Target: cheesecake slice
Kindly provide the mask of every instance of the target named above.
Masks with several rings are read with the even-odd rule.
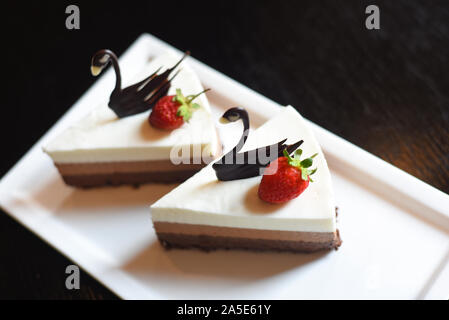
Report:
[[[152,221],[159,240],[166,248],[197,248],[206,250],[221,249],[239,249],[308,252],[337,248],[341,243],[336,224],[336,211],[330,173],[322,151],[312,132],[299,113],[289,105],[281,111],[278,115],[250,133],[248,139],[243,147],[242,152],[277,143],[287,138],[287,143],[293,144],[299,140],[303,141],[301,148],[305,154],[318,154],[314,159],[314,166],[317,170],[313,177],[314,182],[298,197],[283,204],[273,204],[262,201],[258,195],[258,188],[261,182],[261,176],[227,181],[218,180],[216,172],[211,164],[162,198],[151,206]]]
[[[212,161],[221,151],[208,100],[204,93],[194,100],[201,107],[194,112],[190,120],[183,124],[181,128],[171,131],[162,130],[149,125],[149,111],[122,118],[118,117],[108,106],[108,100],[104,101],[97,106],[85,117],[64,131],[43,149],[53,160],[66,184],[77,187],[94,187],[108,185],[155,183],[168,183],[184,181]],[[185,96],[198,94],[204,90],[196,74],[186,62],[182,62],[172,73],[176,72],[167,95],[176,95],[176,89],[180,89]],[[129,84],[134,84],[157,71],[160,73],[176,65],[180,60],[180,56],[170,51],[151,60]]]

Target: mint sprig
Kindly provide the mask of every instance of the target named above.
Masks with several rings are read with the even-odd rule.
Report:
[[[319,154],[315,154],[310,157],[303,160],[301,160],[301,158],[303,151],[300,149],[296,150],[293,157],[292,158],[286,149],[283,152],[284,156],[288,159],[288,164],[301,170],[301,176],[302,180],[307,181],[309,178],[310,182],[314,182],[312,178],[310,176],[316,173],[317,169],[318,168],[312,169],[309,168],[313,165],[313,159]]]
[[[193,112],[202,107],[197,103],[192,103],[197,97],[206,92],[210,90],[211,89],[207,89],[195,95],[190,95],[186,97],[182,93],[181,89],[176,89],[176,94],[173,98],[173,101],[178,102],[180,105],[177,112],[177,116],[181,116],[185,122],[188,122],[191,118],[193,114]]]

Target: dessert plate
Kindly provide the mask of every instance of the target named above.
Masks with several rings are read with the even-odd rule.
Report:
[[[114,74],[109,70],[3,178],[0,183],[0,204],[5,211],[85,270],[122,298],[129,299],[378,299],[449,299],[449,196],[415,178],[316,125],[310,123],[329,163],[340,214],[338,224],[343,240],[340,250],[326,253],[309,254],[263,253],[240,251],[220,251],[209,253],[194,251],[165,251],[158,243],[153,229],[148,206],[177,185],[147,185],[136,189],[126,187],[79,190],[65,186],[51,160],[42,150],[42,146],[75,120],[79,119],[102,100],[106,100],[114,82]],[[192,58],[188,61],[198,74],[204,86],[214,89],[207,94],[217,120],[228,106],[245,106],[250,113],[253,127],[259,126],[280,110],[279,105]],[[120,58],[124,78],[132,77],[146,61],[166,50],[176,50],[152,35],[144,34]],[[240,136],[240,126],[218,126],[225,146],[233,146]]]

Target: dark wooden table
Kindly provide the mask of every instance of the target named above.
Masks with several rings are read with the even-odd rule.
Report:
[[[155,5],[156,1],[116,2],[112,1],[78,2],[81,12],[81,29],[68,31],[65,27],[65,9],[69,2],[63,1],[2,3],[2,51],[7,53],[3,63],[3,84],[1,110],[1,174],[5,173],[54,123],[94,81],[89,72],[90,56],[99,48],[108,47],[120,54],[143,32],[152,33],[182,50],[191,49],[193,56],[255,90],[282,104],[293,104],[307,118],[443,191],[449,194],[449,79],[447,75],[449,56],[449,1],[330,1],[279,1],[261,2],[233,1],[195,3]],[[72,263],[2,212],[0,216],[0,298],[89,299],[116,299],[114,295],[84,272],[81,277],[81,291],[65,290],[65,267]],[[381,30],[366,30],[365,25],[365,7],[370,4],[377,4],[381,12]]]

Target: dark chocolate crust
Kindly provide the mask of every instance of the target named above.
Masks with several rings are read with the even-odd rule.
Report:
[[[196,169],[194,170],[173,171],[161,172],[122,173],[77,175],[62,175],[64,182],[68,185],[80,188],[88,188],[106,186],[133,185],[137,186],[142,184],[153,183],[179,183],[186,180],[199,171]]]
[[[337,229],[335,238],[329,242],[314,242],[294,241],[257,239],[226,237],[220,237],[205,235],[193,235],[166,233],[158,233],[158,238],[163,247],[167,249],[198,249],[206,252],[222,249],[226,250],[235,249],[258,251],[292,252],[295,253],[311,253],[319,251],[335,249],[336,251],[342,244],[339,232]]]

